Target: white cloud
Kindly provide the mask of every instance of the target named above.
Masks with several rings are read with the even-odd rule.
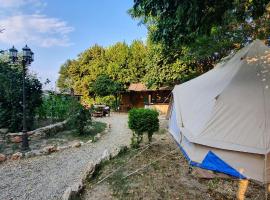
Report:
[[[53,18],[38,14],[33,14],[31,15],[18,15],[12,16],[2,19],[0,19],[0,23],[1,27],[5,28],[4,33],[0,34],[0,42],[8,44],[18,44],[29,43],[34,44],[38,46],[44,47],[59,46],[67,46],[71,45],[70,40],[69,42],[68,34],[74,30],[73,27],[67,25],[67,22],[61,20],[57,18]]]
[[[36,5],[41,5],[41,1],[39,0],[0,0],[0,7],[3,8],[18,8],[25,5],[29,4]]]

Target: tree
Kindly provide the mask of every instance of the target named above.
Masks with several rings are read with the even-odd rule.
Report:
[[[7,128],[11,131],[17,131],[22,129],[22,118],[23,114],[22,107],[22,69],[18,66],[11,66],[5,63],[0,62],[0,128]],[[42,102],[42,85],[38,79],[35,76],[28,74],[26,78],[26,117],[28,129],[31,129],[35,115],[35,110]]]
[[[60,67],[59,76],[59,77],[57,81],[57,85],[60,89],[61,92],[70,92],[70,91],[72,88],[72,81],[70,76],[69,75],[69,69],[71,66],[73,61],[72,60],[68,60]]]
[[[134,0],[134,7],[129,11],[132,17],[141,19],[142,22],[148,27],[151,40],[162,45],[163,54],[168,58],[173,59],[192,54],[197,51],[198,43],[202,38],[207,38],[208,42],[212,42],[210,46],[206,48],[206,53],[201,52],[199,53],[205,57],[209,56],[210,51],[212,53],[219,49],[215,45],[222,47],[225,41],[225,47],[235,48],[234,44],[237,43],[241,45],[247,41],[245,40],[249,37],[265,39],[265,35],[269,35],[269,15],[268,18],[268,23],[260,23],[262,17],[266,12],[265,8],[270,7],[269,0],[241,0],[243,1],[235,0],[231,1],[223,0],[181,0],[183,1],[175,0],[166,1],[162,0]]]
[[[129,83],[134,83],[142,81],[143,78],[146,73],[147,58],[148,48],[142,41],[136,40],[134,41],[133,41],[129,48],[129,54],[127,60],[128,65]]]
[[[94,45],[85,51],[80,54],[77,59],[71,61],[69,60],[64,64],[62,65],[59,73],[58,86],[61,91],[68,91],[71,89],[73,89],[75,93],[83,95],[83,100],[87,102],[92,102],[92,100],[88,97],[95,93],[92,90],[92,86],[99,76],[103,75],[107,75],[110,79],[118,83],[125,88],[129,86],[130,83],[143,81],[142,80],[145,74],[146,60],[147,53],[147,49],[146,45],[142,42],[137,40],[132,42],[130,46],[123,42],[119,42],[109,47],[105,48],[98,45]]]
[[[194,77],[198,74],[197,72],[192,65],[188,65],[187,62],[185,62],[179,59],[177,59],[173,62],[168,61],[168,60],[162,53],[162,47],[160,44],[156,44],[152,43],[149,39],[147,47],[148,45],[148,48],[146,66],[145,70],[146,72],[143,81],[147,84],[148,88],[152,88],[154,89],[165,85],[170,86],[184,82]]]
[[[110,76],[113,80],[117,80],[123,84],[125,84],[125,85],[130,83],[132,75],[130,74],[131,76],[126,76],[129,72],[128,60],[129,56],[129,47],[126,43],[122,42],[117,42],[117,43],[107,48],[105,53],[107,66],[106,74]]]
[[[112,80],[108,75],[102,75],[98,77],[97,77],[96,81],[92,84],[91,91],[93,91],[95,95],[102,97],[113,95],[115,98],[115,106],[117,106],[118,102],[118,95],[121,90],[123,90],[123,88],[121,84],[117,82]]]

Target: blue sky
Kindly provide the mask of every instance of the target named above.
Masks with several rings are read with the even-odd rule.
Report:
[[[138,25],[138,21],[133,20],[126,12],[133,5],[133,0],[46,0],[0,0],[0,29],[5,28],[4,32],[0,36],[0,49],[7,49],[13,45],[19,50],[27,43],[35,54],[35,60],[30,67],[30,71],[36,73],[43,83],[48,77],[52,83],[46,88],[52,88],[57,79],[60,66],[68,59],[76,58],[78,54],[96,43],[106,47],[120,41],[125,41],[129,43],[136,39],[146,40],[147,31],[146,28]]]

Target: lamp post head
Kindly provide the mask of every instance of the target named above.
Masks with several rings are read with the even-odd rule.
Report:
[[[9,50],[9,57],[11,61],[12,59],[12,63],[13,62],[17,61],[18,57],[18,51],[14,46],[10,49]]]
[[[23,55],[23,61],[28,64],[32,64],[30,63],[32,62],[34,57],[33,58],[34,54],[28,46],[27,45],[22,49]]]

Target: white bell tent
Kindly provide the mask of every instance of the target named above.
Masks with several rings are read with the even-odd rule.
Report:
[[[228,60],[218,64],[215,68],[204,74],[188,82],[175,86],[173,93],[173,98],[169,123],[169,130],[178,144],[180,148],[191,165],[231,175],[240,178],[250,178],[265,183],[270,183],[270,77],[270,49],[261,40],[256,40],[237,52],[235,55]]]

